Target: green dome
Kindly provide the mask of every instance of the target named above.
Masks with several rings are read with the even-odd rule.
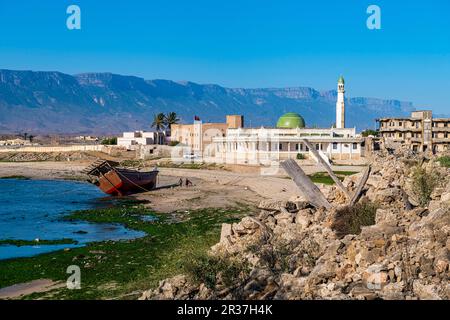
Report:
[[[345,84],[345,82],[343,76],[341,75],[338,80],[338,83],[341,84]]]
[[[287,129],[294,128],[304,128],[305,126],[305,121],[302,116],[296,113],[287,113],[283,115],[279,118],[279,119],[276,126],[278,128],[283,128]]]

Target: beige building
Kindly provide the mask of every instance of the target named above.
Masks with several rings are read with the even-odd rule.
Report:
[[[379,124],[380,137],[385,147],[390,148],[394,148],[399,145],[405,145],[415,152],[422,152],[431,151],[435,153],[450,150],[450,118],[432,118],[432,111],[415,111],[408,117],[397,117],[376,119]]]
[[[216,137],[223,137],[226,135],[227,129],[232,128],[234,129],[243,127],[244,123],[243,115],[226,115],[226,123],[204,123],[199,120],[195,120],[193,124],[175,124],[171,125],[171,141],[177,141],[191,149],[194,154],[201,154],[205,148],[212,143],[212,139]]]

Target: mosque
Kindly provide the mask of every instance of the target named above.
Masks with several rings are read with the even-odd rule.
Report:
[[[259,127],[260,128],[229,127],[224,135],[213,137],[209,150],[214,162],[221,163],[231,163],[262,164],[289,159],[301,159],[313,157],[305,141],[317,150],[322,158],[327,161],[334,160],[357,160],[364,156],[364,138],[356,134],[356,128],[346,128],[345,115],[345,82],[342,76],[338,80],[338,92],[336,106],[336,125],[330,128],[308,128],[303,117],[299,113],[291,112],[282,115],[278,120],[275,128]]]

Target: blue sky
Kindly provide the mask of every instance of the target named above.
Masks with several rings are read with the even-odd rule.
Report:
[[[334,89],[339,75],[345,75],[348,95],[400,99],[414,102],[417,107],[428,107],[439,113],[450,113],[450,0],[408,1],[363,0],[319,1],[281,0],[151,0],[143,1],[70,0],[16,0],[0,2],[0,68],[35,70],[56,70],[72,74],[91,71],[136,75],[149,79],[189,80],[201,83],[214,83],[231,87],[265,87],[310,86],[320,90]],[[66,7],[71,4],[80,5],[82,17],[82,30],[71,30],[66,29]],[[379,5],[382,15],[382,29],[370,31],[366,26],[366,8],[372,4]]]

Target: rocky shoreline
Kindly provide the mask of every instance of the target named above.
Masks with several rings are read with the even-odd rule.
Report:
[[[372,169],[364,188],[361,200],[353,207],[346,206],[344,194],[334,186],[322,186],[321,191],[333,206],[331,210],[317,208],[300,198],[295,201],[262,201],[259,206],[261,210],[258,215],[244,217],[239,223],[222,225],[221,241],[212,247],[204,265],[198,266],[192,270],[208,270],[209,278],[201,274],[183,274],[161,281],[158,288],[144,292],[141,299],[355,299],[363,300],[382,299],[450,299],[449,269],[450,251],[450,168],[440,165],[436,158],[424,158],[413,155],[381,154],[374,157],[371,165]],[[353,193],[362,173],[345,178],[344,186]],[[211,267],[211,261],[226,261],[219,267]]]

